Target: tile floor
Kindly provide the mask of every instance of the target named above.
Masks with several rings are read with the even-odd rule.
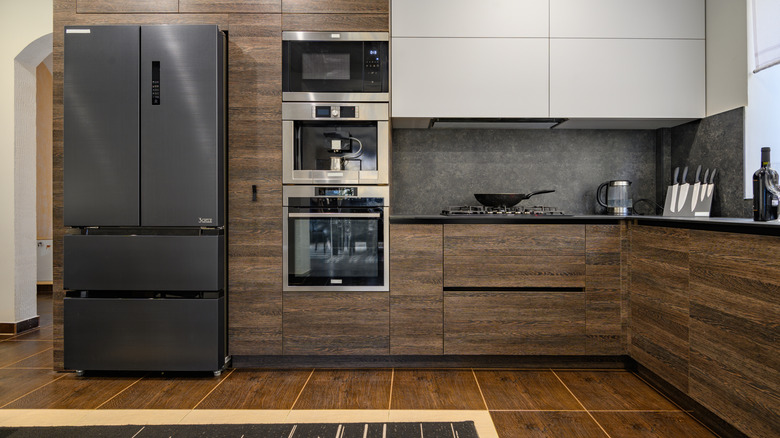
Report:
[[[50,296],[40,295],[41,327],[20,335],[0,337],[0,426],[28,425],[215,423],[347,421],[475,421],[481,437],[711,437],[715,435],[631,372],[618,370],[515,369],[397,369],[345,370],[337,369],[275,370],[239,369],[229,370],[218,377],[207,376],[146,374],[78,378],[72,373],[52,372],[52,329]]]

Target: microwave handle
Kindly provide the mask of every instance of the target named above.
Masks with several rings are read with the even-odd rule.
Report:
[[[381,216],[380,213],[288,213],[288,217],[295,218],[378,218]]]

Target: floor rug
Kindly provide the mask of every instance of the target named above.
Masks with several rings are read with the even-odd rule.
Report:
[[[213,438],[478,438],[473,421],[460,422],[359,423],[297,424],[230,424],[208,425],[154,425],[92,426],[35,427],[0,427],[0,438],[190,438],[194,437]]]

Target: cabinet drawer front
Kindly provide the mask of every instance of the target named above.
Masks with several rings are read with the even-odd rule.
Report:
[[[394,37],[539,37],[546,38],[548,34],[548,0],[484,0],[477,2],[470,0],[392,0],[392,29]],[[446,10],[446,19],[442,19],[442,12]]]
[[[705,38],[705,0],[550,0],[550,37],[599,38]]]
[[[525,355],[554,355],[585,354],[585,297],[583,292],[503,292],[481,291],[477,292],[446,292],[444,300],[445,354],[502,354]]]
[[[482,225],[476,225],[445,224],[444,229],[444,249],[445,259],[450,256],[477,256],[483,259],[493,256],[579,256],[584,258],[585,248],[585,225],[516,225],[508,224],[496,225],[492,224]]]
[[[224,288],[224,236],[150,236],[66,235],[64,239],[64,288],[71,290],[140,291],[217,291]]]

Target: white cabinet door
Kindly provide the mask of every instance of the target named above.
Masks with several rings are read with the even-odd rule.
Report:
[[[548,37],[548,17],[549,9],[548,0],[395,0],[391,1],[392,37]]]
[[[550,44],[550,117],[629,118],[700,118],[705,116],[705,42],[701,40],[663,40],[551,39]]]
[[[392,38],[392,80],[391,95],[392,117],[548,117],[548,39],[514,38]]]
[[[701,39],[705,38],[705,0],[550,0],[550,37],[555,38],[654,38]]]

